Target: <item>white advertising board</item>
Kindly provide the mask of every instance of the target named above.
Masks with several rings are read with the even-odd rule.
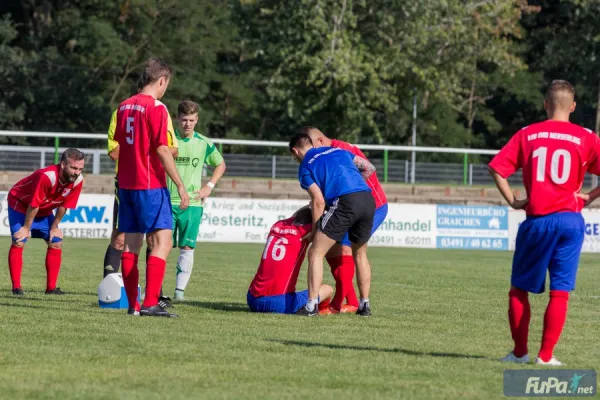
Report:
[[[368,244],[375,247],[402,247],[464,249],[514,250],[518,227],[525,218],[524,212],[511,210],[505,207],[450,205],[393,204],[388,204],[388,214]],[[279,200],[224,198],[210,198],[205,203],[198,241],[207,242],[264,243],[270,228],[276,221],[289,217],[298,209],[309,202],[300,200]],[[60,226],[65,237],[81,238],[110,239],[112,226],[114,195],[82,194],[76,209],[68,211]],[[584,210],[585,228],[585,240],[582,252],[600,252],[600,211]],[[7,208],[6,192],[0,192],[0,236],[10,236]]]

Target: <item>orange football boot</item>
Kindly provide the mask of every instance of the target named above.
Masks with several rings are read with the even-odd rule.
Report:
[[[348,304],[344,304],[341,308],[340,313],[357,313],[355,312],[359,309],[356,307]]]

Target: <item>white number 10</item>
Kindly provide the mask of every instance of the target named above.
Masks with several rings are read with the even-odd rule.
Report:
[[[126,138],[127,143],[131,145],[135,144],[134,143],[134,126],[133,128],[134,117],[127,117],[126,123],[127,122],[126,130],[128,135]]]
[[[557,184],[563,184],[568,181],[570,175],[571,165],[571,154],[566,149],[559,149],[553,152],[551,159],[550,176],[552,181]],[[536,170],[536,180],[539,182],[545,182],[545,175],[547,154],[548,150],[547,147],[540,147],[533,152],[533,159],[538,158],[538,162]],[[561,162],[562,160],[562,171],[559,171]]]
[[[271,256],[274,261],[281,261],[285,257],[286,251],[285,245],[289,243],[286,238],[279,238],[275,243],[271,252]],[[273,241],[274,237],[273,236],[269,236],[268,240],[263,253],[262,259],[266,259],[268,255],[268,251],[270,246]]]

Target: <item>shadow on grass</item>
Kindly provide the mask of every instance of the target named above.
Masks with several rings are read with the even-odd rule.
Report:
[[[186,301],[180,304],[184,305],[188,305],[193,306],[215,310],[221,311],[234,312],[250,312],[250,311],[247,305],[243,303],[214,302],[194,301]],[[177,307],[178,303],[174,303],[174,306]]]
[[[0,302],[0,306],[3,307],[11,307],[30,308],[38,309],[47,308],[45,307],[34,305],[28,304],[8,303],[4,303]]]
[[[424,352],[400,348],[382,348],[366,346],[359,346],[335,344],[319,343],[299,341],[287,340],[270,339],[267,341],[275,342],[286,345],[308,347],[322,347],[337,350],[373,351],[392,353],[397,353],[415,356],[426,356],[448,358],[484,359],[488,358],[480,355],[472,355],[452,353],[442,352]]]
[[[0,295],[0,299],[7,299],[18,301],[23,301],[46,302],[51,302],[68,303],[68,296],[48,295],[49,296],[44,295],[43,297],[36,297],[28,296],[28,293],[34,293],[32,292],[28,292],[22,296],[18,296],[10,294],[4,295]]]

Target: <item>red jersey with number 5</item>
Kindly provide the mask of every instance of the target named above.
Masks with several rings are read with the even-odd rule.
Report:
[[[258,270],[249,288],[249,292],[255,297],[272,296],[281,295],[295,292],[300,269],[305,258],[308,242],[301,240],[303,236],[310,232],[312,225],[293,225],[293,217],[276,222],[271,228]]]
[[[165,105],[151,96],[143,94],[137,94],[121,103],[117,111],[117,123],[114,138],[119,144],[119,165],[117,176],[119,188],[143,190],[147,189],[166,188],[166,173],[156,152],[157,147],[168,146],[168,112]]]
[[[528,215],[539,216],[560,212],[580,212],[585,202],[574,195],[581,190],[586,172],[600,175],[600,139],[591,131],[580,126],[567,122],[547,120],[524,128],[514,135],[489,164],[490,168],[506,179],[519,169],[523,170],[523,182],[529,202],[525,210]]]

